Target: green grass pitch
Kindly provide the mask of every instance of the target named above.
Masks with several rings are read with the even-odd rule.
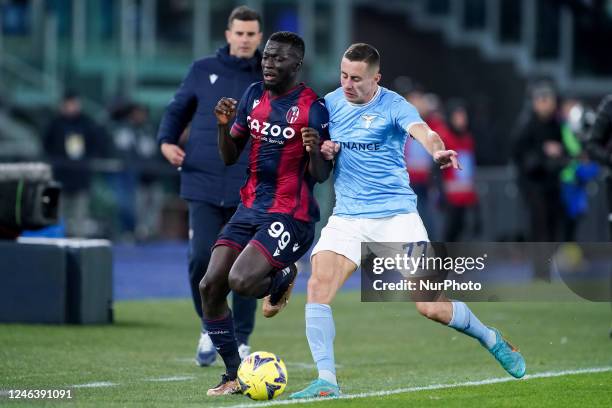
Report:
[[[333,306],[336,329],[336,358],[340,385],[345,395],[364,394],[356,398],[319,402],[314,406],[362,407],[431,406],[612,406],[612,342],[609,338],[611,311],[609,303],[568,302],[562,303],[472,303],[471,307],[483,322],[496,326],[521,349],[527,361],[527,372],[537,377],[524,380],[512,380],[476,341],[419,316],[411,303],[360,303],[358,292],[340,293]],[[217,384],[222,369],[219,364],[201,369],[192,362],[199,329],[190,300],[172,300],[119,302],[115,304],[116,323],[111,326],[0,325],[0,405],[139,407],[263,405],[242,396],[210,398],[205,395],[207,387]],[[251,341],[252,349],[270,351],[279,355],[287,364],[289,381],[286,391],[277,401],[286,401],[288,395],[306,385],[316,375],[304,333],[303,309],[305,296],[297,293],[285,311],[273,319],[264,319],[258,310],[256,330]],[[9,389],[68,389],[72,390],[73,400],[9,400]],[[560,375],[566,371],[585,370],[579,373]],[[588,372],[593,368],[604,368],[599,372]],[[394,389],[402,392],[381,395]],[[99,385],[88,387],[73,387],[84,384]]]

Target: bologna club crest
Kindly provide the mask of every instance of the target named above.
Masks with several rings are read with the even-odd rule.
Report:
[[[299,114],[299,108],[296,106],[292,106],[288,111],[286,115],[286,120],[289,124],[293,124],[298,120]]]

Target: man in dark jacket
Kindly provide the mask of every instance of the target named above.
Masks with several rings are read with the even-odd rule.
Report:
[[[560,172],[567,163],[567,155],[562,142],[561,124],[557,116],[557,96],[553,86],[545,81],[534,85],[531,90],[531,110],[526,118],[518,127],[514,148],[514,158],[518,171],[518,184],[528,209],[530,232],[527,240],[534,242],[555,242],[559,240],[564,214],[561,202],[560,183]],[[534,278],[550,282],[550,269],[549,262],[543,254],[534,249],[533,255]]]
[[[89,210],[90,203],[89,192],[92,180],[92,176],[88,163],[90,159],[107,157],[107,148],[108,142],[105,131],[90,118],[82,109],[81,99],[78,94],[72,91],[67,91],[62,100],[58,114],[51,121],[43,133],[43,146],[47,159],[51,161],[55,177],[62,183],[62,211],[68,235],[73,236],[83,236],[89,233],[86,227],[87,221],[90,217]]]
[[[531,228],[529,240],[536,242],[558,242],[563,213],[560,198],[560,173],[567,161],[567,155],[562,144],[561,126],[556,114],[557,107],[556,94],[552,86],[547,83],[538,83],[531,89],[531,97],[532,109],[525,121],[521,123],[517,131],[514,149],[514,157],[518,170],[518,182],[529,210],[529,224]]]
[[[262,39],[260,14],[244,6],[234,8],[228,19],[228,28],[225,33],[228,45],[217,50],[216,55],[203,58],[194,62],[184,80],[166,109],[160,125],[158,139],[163,156],[181,171],[181,197],[188,201],[190,230],[189,261],[189,276],[196,313],[202,318],[201,301],[198,285],[207,269],[211,254],[211,249],[223,225],[231,218],[239,202],[239,190],[246,178],[246,169],[249,155],[244,153],[235,165],[226,168],[219,155],[217,145],[217,127],[214,112],[217,101],[224,96],[239,99],[250,84],[262,80],[261,65],[261,54],[257,49]],[[242,358],[249,354],[248,338],[253,330],[256,299],[242,297],[233,293],[233,305],[236,337],[240,346],[240,354]],[[200,366],[212,365],[217,355],[207,333],[203,328],[195,359]],[[185,150],[177,145],[180,136],[191,121],[189,136]]]

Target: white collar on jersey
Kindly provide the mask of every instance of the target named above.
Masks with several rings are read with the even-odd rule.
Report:
[[[377,89],[375,93],[371,99],[367,102],[362,104],[358,104],[352,103],[345,99],[348,105],[352,106],[353,107],[360,107],[358,108],[364,107],[372,103],[376,100],[379,95],[381,91],[381,86],[377,85]]]

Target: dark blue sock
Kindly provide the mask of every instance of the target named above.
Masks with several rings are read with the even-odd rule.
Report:
[[[205,327],[217,351],[222,358],[225,364],[227,374],[232,380],[236,378],[238,368],[241,362],[238,350],[238,346],[235,337],[234,325],[231,310],[225,318],[211,320],[204,318]]]
[[[282,296],[287,290],[294,278],[294,276],[297,272],[296,266],[292,265],[280,270],[276,270],[272,278],[270,289],[270,303],[274,305],[278,303],[278,302]]]

